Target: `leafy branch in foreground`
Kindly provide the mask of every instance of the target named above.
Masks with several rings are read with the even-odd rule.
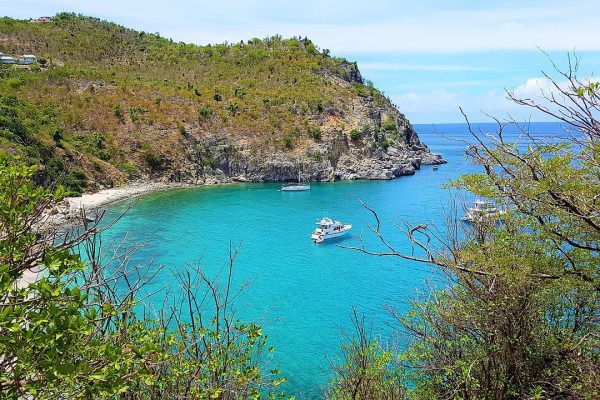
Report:
[[[181,399],[240,399],[281,398],[285,396],[278,388],[285,380],[277,371],[264,374],[266,337],[257,324],[240,322],[231,308],[235,297],[231,283],[235,253],[232,249],[225,287],[210,279],[197,266],[179,274],[183,291],[170,309],[165,309],[155,318],[149,319],[143,304],[145,297],[153,295],[147,288],[162,267],[153,265],[131,266],[129,262],[136,247],[126,243],[104,243],[101,233],[112,224],[101,227],[99,218],[92,224],[85,223],[82,229],[59,235],[47,225],[45,214],[52,203],[64,195],[61,187],[54,192],[32,185],[36,169],[7,156],[0,156],[0,393],[2,398],[55,399],[115,399],[140,400],[160,398]]]
[[[449,217],[446,235],[429,225],[404,223],[396,225],[410,241],[413,251],[409,253],[399,251],[380,233],[381,222],[375,211],[364,205],[374,216],[376,224],[370,227],[383,249],[369,249],[362,245],[348,248],[377,256],[390,256],[434,265],[447,276],[448,285],[415,302],[409,315],[390,309],[409,339],[407,350],[397,355],[397,361],[402,363],[407,397],[417,399],[443,398],[478,399],[562,398],[591,399],[600,397],[599,319],[600,287],[600,133],[598,84],[576,79],[577,63],[566,72],[557,71],[564,83],[551,80],[553,89],[537,98],[520,99],[511,91],[507,96],[515,103],[535,109],[560,121],[564,130],[555,137],[540,137],[529,130],[529,125],[497,120],[497,134],[488,135],[474,129],[467,119],[474,143],[467,143],[467,154],[475,164],[482,167],[484,173],[464,175],[452,185],[494,202],[508,211],[501,225],[492,220],[476,222],[471,228],[463,226],[455,213]],[[519,133],[517,142],[509,142],[506,133],[509,128],[516,128]]]

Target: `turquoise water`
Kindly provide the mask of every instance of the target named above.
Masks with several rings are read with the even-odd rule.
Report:
[[[464,144],[437,136],[432,126],[416,125],[421,139],[449,161],[437,171],[426,165],[415,175],[391,181],[361,181],[326,183],[313,183],[310,191],[294,193],[277,191],[279,184],[246,184],[178,190],[144,195],[137,205],[107,233],[112,239],[128,235],[131,242],[146,244],[131,261],[142,265],[152,258],[167,266],[156,278],[151,289],[177,290],[171,271],[192,262],[200,264],[208,275],[214,275],[227,263],[230,241],[240,248],[234,271],[237,286],[250,279],[253,283],[236,302],[239,314],[248,318],[265,318],[264,329],[276,351],[270,368],[279,367],[288,379],[286,391],[300,398],[318,398],[328,379],[328,358],[336,359],[341,341],[340,331],[350,327],[350,314],[353,307],[386,339],[392,321],[384,308],[386,304],[405,312],[418,291],[427,291],[429,281],[436,281],[436,272],[425,265],[418,265],[396,258],[378,258],[341,248],[335,245],[359,245],[358,236],[362,235],[368,248],[381,249],[373,235],[368,232],[368,224],[373,222],[371,215],[358,203],[357,196],[378,212],[384,224],[383,232],[401,251],[410,252],[408,244],[395,229],[392,222],[404,217],[419,223],[433,223],[441,229],[452,194],[441,186],[462,173],[476,170],[464,158]],[[309,239],[315,221],[325,215],[355,225],[351,234],[333,243],[315,244]],[[464,124],[436,125],[435,130],[451,138],[468,139]],[[536,131],[544,135],[555,130],[555,124],[535,124]],[[122,210],[125,205],[117,205],[110,210],[108,218]],[[161,295],[150,301],[149,306],[160,306]],[[493,130],[493,125],[481,125],[484,130]]]

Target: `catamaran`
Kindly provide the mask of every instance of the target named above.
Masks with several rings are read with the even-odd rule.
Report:
[[[318,226],[312,234],[310,238],[316,242],[314,243],[320,243],[326,240],[343,236],[351,230],[352,226],[351,224],[344,224],[339,221],[335,221],[328,217],[325,217],[315,223],[318,225]]]
[[[469,222],[497,221],[501,219],[501,216],[505,214],[505,210],[501,210],[494,206],[491,202],[482,200],[477,200],[474,202],[474,206],[469,208],[466,213],[461,220]]]

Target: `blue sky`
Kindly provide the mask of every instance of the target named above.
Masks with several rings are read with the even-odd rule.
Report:
[[[63,11],[73,11],[113,21],[135,29],[160,33],[175,40],[202,44],[228,41],[232,42],[277,34],[287,37],[299,35],[310,37],[319,47],[330,49],[332,54],[357,61],[362,73],[388,95],[414,123],[462,122],[459,105],[476,121],[485,120],[484,112],[502,117],[509,114],[518,119],[542,120],[540,116],[509,104],[504,98],[504,89],[515,89],[524,95],[533,95],[541,89],[548,88],[548,82],[543,79],[542,71],[552,72],[552,68],[543,50],[560,66],[565,66],[568,52],[575,50],[581,61],[579,76],[594,77],[600,65],[600,0],[561,1],[493,0],[482,1],[448,0],[394,1],[390,0],[302,1],[233,0],[207,1],[106,0],[102,1],[60,0],[0,0],[0,15],[22,18],[50,15]]]

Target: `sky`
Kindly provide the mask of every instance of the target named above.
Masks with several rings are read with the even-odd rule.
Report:
[[[231,42],[279,34],[285,37],[306,36],[322,49],[328,48],[332,54],[357,62],[362,74],[386,94],[413,123],[463,122],[460,106],[474,122],[488,120],[487,114],[503,118],[510,116],[518,120],[548,120],[540,115],[509,103],[505,97],[505,90],[514,90],[525,96],[534,96],[550,87],[542,72],[553,74],[551,60],[561,68],[566,68],[570,51],[580,58],[579,73],[580,78],[593,79],[599,73],[600,61],[600,0],[553,1],[471,0],[390,0],[346,1],[224,0],[217,1],[191,0],[94,0],[0,0],[0,14],[16,18],[28,18],[55,14],[63,11],[76,12],[112,21],[134,29],[155,32],[174,40],[201,44]]]

